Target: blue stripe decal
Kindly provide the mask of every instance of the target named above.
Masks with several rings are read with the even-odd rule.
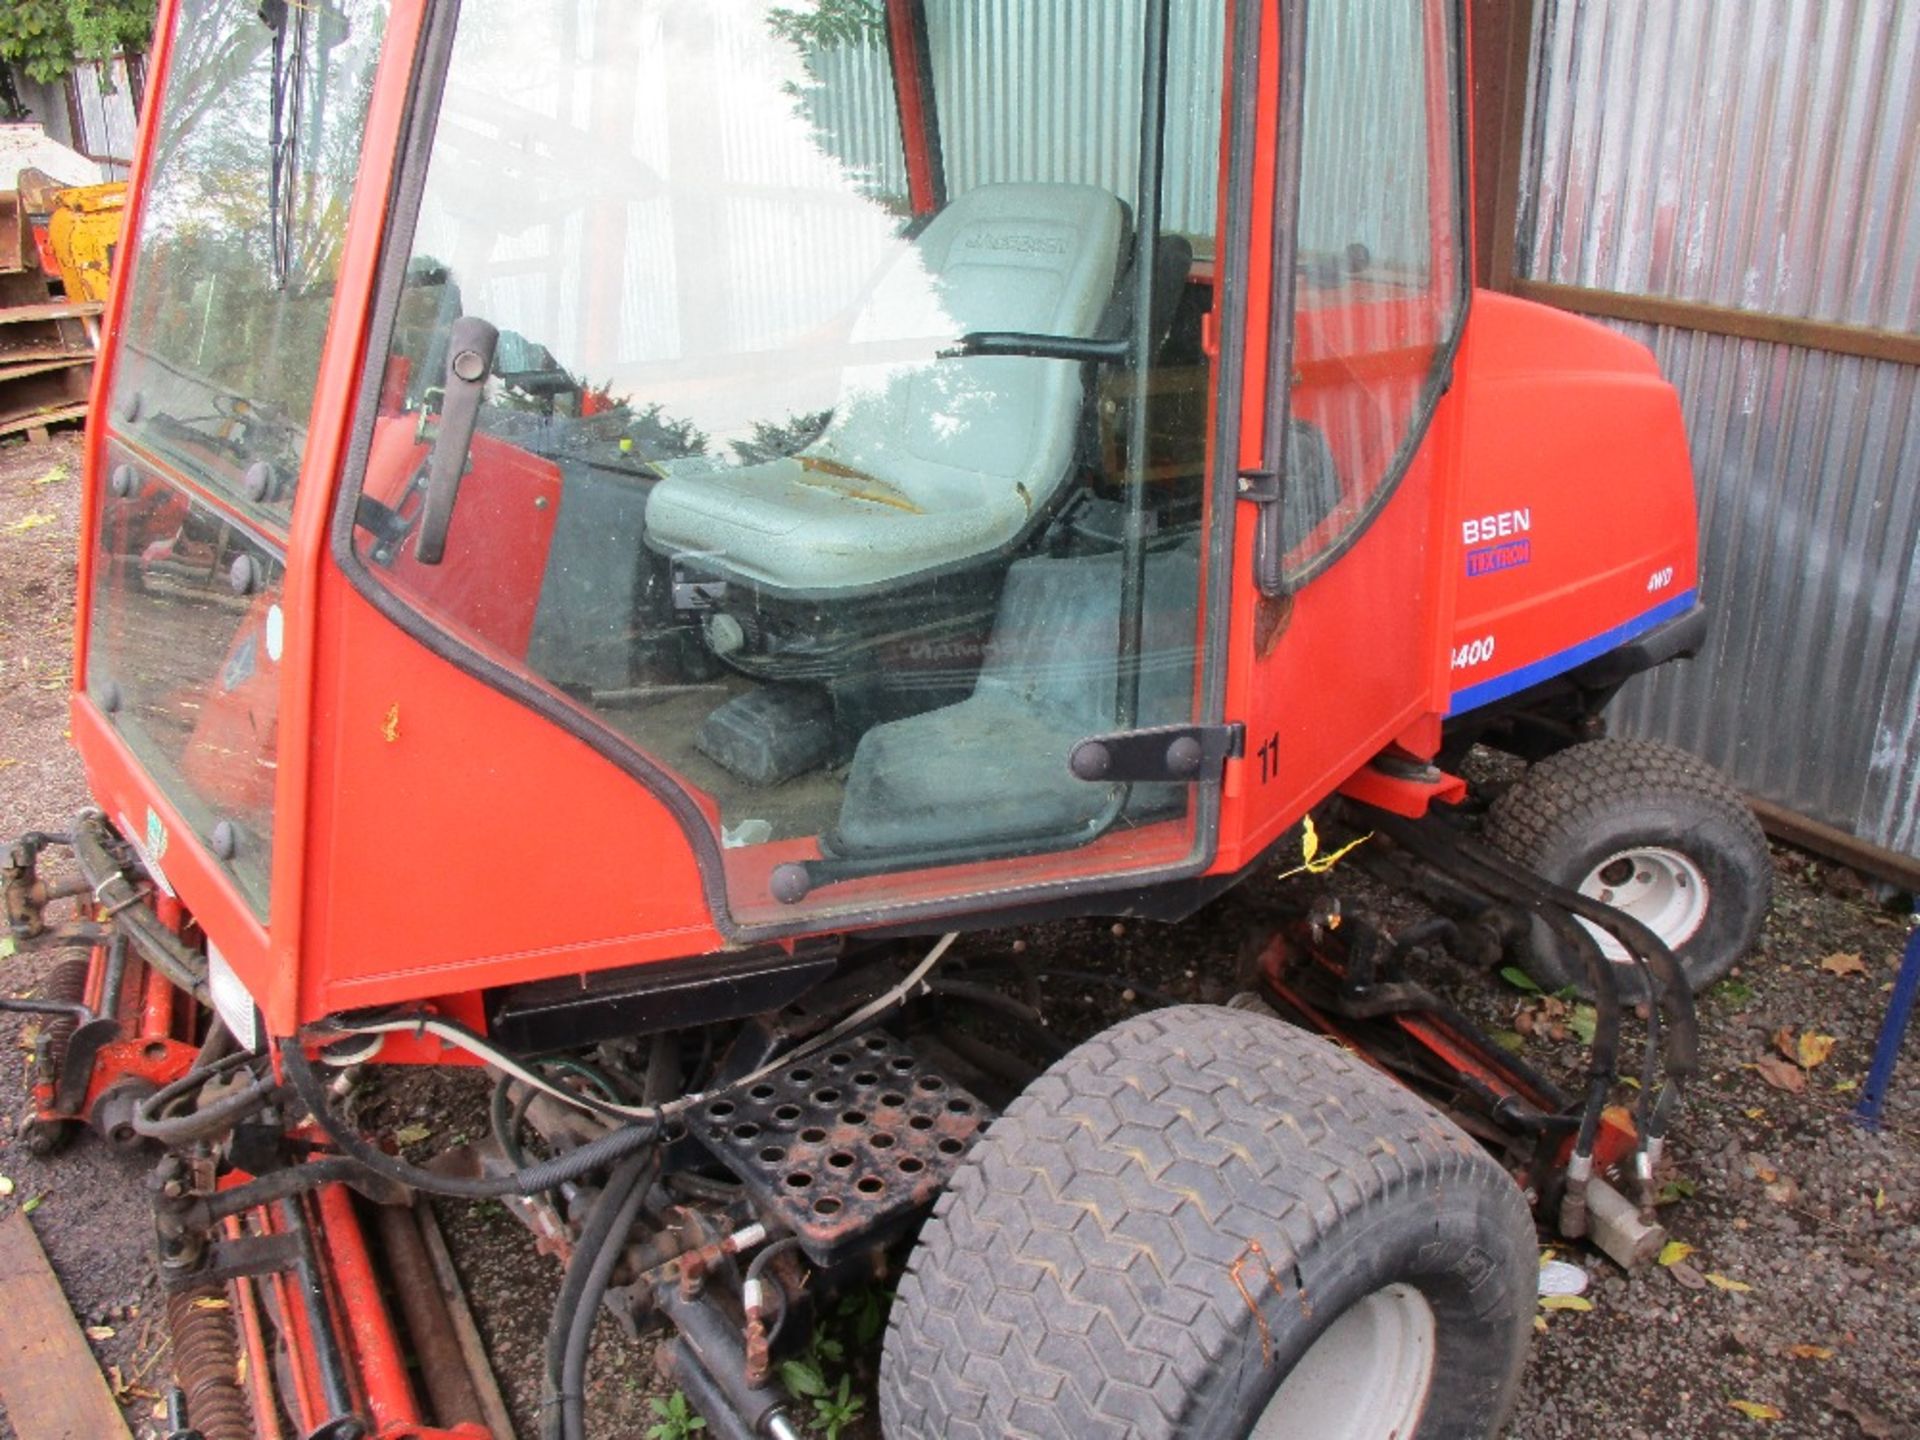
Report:
[[[1696,605],[1697,591],[1691,589],[1618,626],[1570,648],[1505,674],[1453,693],[1449,717],[1498,701],[1574,668],[1690,611]]]

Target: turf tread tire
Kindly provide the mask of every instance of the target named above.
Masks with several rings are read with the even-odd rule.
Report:
[[[888,1440],[1240,1436],[1293,1362],[1346,1305],[1393,1279],[1345,1279],[1397,1244],[1448,1256],[1470,1273],[1453,1314],[1442,1315],[1431,1424],[1423,1419],[1420,1436],[1491,1434],[1511,1403],[1534,1312],[1535,1235],[1521,1192],[1479,1146],[1417,1097],[1348,1053],[1262,1013],[1185,1005],[1136,1016],[1081,1045],[1040,1076],[976,1144],[928,1220],[899,1289],[881,1363],[880,1412]]]
[[[1772,865],[1764,832],[1739,791],[1714,766],[1677,747],[1655,740],[1609,737],[1572,746],[1532,765],[1489,809],[1484,837],[1499,850],[1554,882],[1577,889],[1596,850],[1629,848],[1632,843],[1667,844],[1703,863],[1717,882],[1700,932],[1676,952],[1695,992],[1723,976],[1755,943],[1771,901]],[[1585,994],[1588,986],[1584,970],[1542,931],[1535,946],[1539,981],[1552,990],[1570,984]],[[1625,978],[1629,999],[1644,994],[1637,974]]]

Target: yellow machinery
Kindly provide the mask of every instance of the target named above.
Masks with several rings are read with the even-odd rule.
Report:
[[[70,302],[105,302],[108,293],[113,255],[121,234],[126,187],[123,181],[65,189],[38,170],[25,170],[19,176],[19,191],[41,246],[42,266],[61,278]]]

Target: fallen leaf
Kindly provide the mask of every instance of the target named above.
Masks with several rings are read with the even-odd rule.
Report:
[[[1506,966],[1499,971],[1500,977],[1516,988],[1535,995],[1541,992],[1541,986],[1524,971],[1515,966]]]
[[[229,1301],[225,1297],[205,1296],[194,1299],[192,1303],[192,1308],[198,1310],[227,1310],[231,1308]]]
[[[1740,1399],[1727,1401],[1729,1406],[1755,1420],[1770,1421],[1783,1418],[1783,1412],[1771,1404]]]
[[[1678,1240],[1669,1240],[1658,1254],[1658,1264],[1664,1267],[1671,1267],[1694,1253],[1694,1247]]]
[[[103,1341],[113,1338],[116,1332],[112,1326],[102,1325],[87,1326],[84,1332],[89,1339],[97,1341]]]
[[[1694,1267],[1684,1261],[1679,1261],[1668,1267],[1668,1273],[1676,1282],[1691,1290],[1703,1290],[1707,1283],[1705,1277]]]
[[[1568,1020],[1568,1027],[1581,1044],[1592,1046],[1597,1030],[1597,1013],[1594,1006],[1587,1004],[1580,1004],[1573,1007]]]
[[[1769,1054],[1753,1064],[1753,1067],[1768,1086],[1793,1094],[1803,1094],[1807,1085],[1806,1074],[1798,1065]]]
[[[1540,1308],[1551,1311],[1556,1310],[1591,1311],[1594,1307],[1590,1300],[1582,1296],[1562,1294],[1540,1296],[1539,1302]]]
[[[15,944],[11,936],[0,937],[0,959],[10,958],[15,952]]]
[[[1492,1033],[1491,1037],[1495,1044],[1510,1053],[1519,1054],[1524,1048],[1526,1038],[1515,1030],[1499,1030]]]
[[[381,726],[381,736],[387,744],[397,743],[400,732],[400,709],[397,703],[390,707]]]
[[[1796,1344],[1789,1347],[1788,1353],[1795,1358],[1822,1361],[1832,1359],[1836,1352],[1833,1348],[1810,1344]]]
[[[1887,1203],[1886,1193],[1883,1187],[1877,1187],[1873,1200],[1873,1207],[1876,1212],[1881,1212],[1885,1210]]]
[[[1745,1117],[1751,1120],[1759,1120],[1765,1118],[1766,1112],[1763,1107],[1749,1107],[1744,1112]]]
[[[1868,969],[1861,955],[1857,953],[1833,953],[1820,960],[1818,964],[1818,969],[1837,977],[1852,975],[1867,976]]]
[[[29,1198],[21,1206],[21,1214],[26,1215],[32,1213],[40,1207],[46,1197],[43,1193]]]
[[[0,1197],[13,1195],[15,1188],[15,1184],[11,1178],[0,1174]]]
[[[429,1138],[433,1133],[430,1127],[416,1124],[403,1127],[394,1132],[394,1139],[404,1145],[417,1144]]]
[[[1836,1043],[1834,1036],[1805,1031],[1798,1039],[1796,1059],[1802,1067],[1809,1070],[1824,1062],[1830,1055]]]
[[[5,526],[5,534],[19,534],[51,523],[57,518],[53,514],[36,512],[27,515]]]
[[[1770,1183],[1765,1186],[1765,1192],[1769,1199],[1780,1205],[1790,1205],[1799,1198],[1799,1186],[1791,1177],[1783,1177],[1774,1183]]]
[[[1655,1206],[1664,1206],[1676,1203],[1683,1199],[1692,1199],[1696,1193],[1696,1185],[1690,1180],[1679,1178],[1663,1183],[1655,1198]]]
[[[1849,1093],[1858,1089],[1859,1081],[1850,1078],[1838,1081],[1832,1087],[1835,1093]]]
[[[1542,1333],[1546,1333],[1548,1329],[1548,1323],[1544,1315],[1536,1314],[1534,1318],[1534,1326],[1537,1332]]]
[[[1751,1285],[1716,1272],[1707,1272],[1704,1277],[1707,1282],[1719,1290],[1735,1293],[1749,1293],[1754,1289]]]
[[[64,463],[57,463],[31,482],[35,487],[43,487],[59,483],[69,478],[69,473]]]

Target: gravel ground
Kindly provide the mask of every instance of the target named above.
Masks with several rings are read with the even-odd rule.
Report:
[[[1920,1436],[1920,1041],[1910,1040],[1881,1135],[1866,1134],[1849,1120],[1906,931],[1905,920],[1850,872],[1780,847],[1775,853],[1777,900],[1760,950],[1703,1000],[1704,1073],[1676,1127],[1671,1150],[1676,1199],[1662,1214],[1675,1239],[1695,1248],[1680,1264],[1627,1276],[1593,1253],[1562,1246],[1558,1253],[1590,1272],[1592,1311],[1544,1313],[1511,1435],[1519,1440],[1571,1437]],[[70,434],[45,447],[0,446],[0,831],[59,821],[84,801],[80,769],[63,742],[79,453]],[[1,1212],[33,1203],[32,1221],[108,1373],[117,1376],[135,1435],[158,1435],[151,1411],[166,1367],[142,1192],[145,1163],[119,1158],[90,1136],[50,1163],[36,1161],[0,1126]],[[1120,977],[1180,1000],[1222,1000],[1232,991],[1241,945],[1283,893],[1276,882],[1254,882],[1181,928],[1087,922],[969,936],[958,957],[986,958],[1015,947],[1063,966]],[[502,1206],[444,1205],[441,1213],[498,1373],[525,1436],[534,1434],[539,1353],[559,1274]],[[384,1080],[363,1115],[374,1129],[428,1128],[427,1150],[482,1130],[481,1095],[471,1076],[420,1075]],[[595,1437],[643,1435],[657,1396],[648,1355],[602,1324],[591,1381]],[[1538,1033],[1539,1001],[1489,975],[1428,976],[1492,1030],[1536,1032],[1522,1042],[1529,1061],[1563,1077],[1579,1065],[1579,1048]],[[1091,1034],[1127,1006],[1116,987],[1059,981],[1049,985],[1049,1015],[1063,1036]],[[11,1115],[26,1108],[24,1024],[0,1017],[1,1092]],[[1834,1041],[1817,1065],[1789,1064],[1779,1044],[1809,1033]],[[45,965],[9,960],[6,993],[30,993]],[[871,1350],[847,1358],[858,1382],[871,1382]]]

